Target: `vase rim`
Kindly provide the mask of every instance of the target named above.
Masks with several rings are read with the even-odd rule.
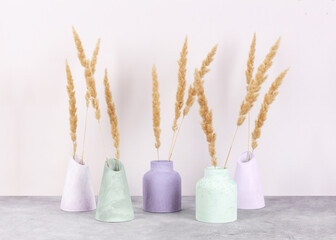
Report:
[[[88,167],[88,166],[84,160],[83,159],[83,164],[81,164],[81,158],[80,156],[76,154],[75,157],[75,159],[72,155],[70,158],[72,163],[73,162],[76,166],[78,165],[80,167]]]
[[[165,164],[163,163],[168,164],[166,163],[171,164],[173,163],[173,161],[165,160],[152,160],[151,163],[158,163]]]
[[[225,168],[224,167],[218,166],[215,168],[214,166],[210,166],[205,168],[207,170],[222,171],[228,171],[228,168],[223,169]]]
[[[117,161],[115,158],[108,158],[108,160],[110,167],[107,166],[107,163],[105,159],[105,163],[104,167],[108,169],[110,171],[117,173],[121,172],[122,169],[123,171],[123,163],[122,165],[120,160],[118,160],[118,164],[119,170],[117,170],[119,171],[115,170],[115,166]],[[112,164],[112,169],[111,167]]]
[[[249,161],[247,158],[248,155],[247,154],[252,152],[248,151],[245,151],[245,152],[241,154],[238,160],[238,163],[244,165],[248,164],[252,162],[256,161],[256,157],[254,153],[252,153],[252,155],[251,159]]]
[[[216,167],[216,168],[213,166],[209,166],[211,167],[206,167],[204,171],[205,176],[228,176],[228,168],[220,167]]]
[[[173,163],[172,161],[164,160],[155,160],[150,162],[151,169],[169,170],[172,170],[173,168]]]

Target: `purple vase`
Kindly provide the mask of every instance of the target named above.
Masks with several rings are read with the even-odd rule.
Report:
[[[143,180],[143,209],[149,212],[166,213],[180,211],[181,209],[181,178],[178,172],[174,171],[172,161],[161,160],[159,161],[151,161],[151,169],[144,175]]]

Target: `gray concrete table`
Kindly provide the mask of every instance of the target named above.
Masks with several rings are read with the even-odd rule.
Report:
[[[0,197],[0,240],[15,240],[28,239],[37,240],[62,239],[73,240],[98,239],[121,240],[125,239],[138,240],[145,239],[166,240],[181,239],[185,240],[190,239],[275,239],[336,239],[336,197],[266,197],[266,207],[259,210],[238,210],[238,220],[232,223],[222,224],[208,224],[195,221],[195,197],[183,197],[183,208],[181,212],[166,214],[155,214],[144,212],[142,208],[142,197],[132,197],[135,213],[135,220],[124,223],[103,223],[95,220],[95,211],[76,213],[63,212],[59,209],[60,197]]]

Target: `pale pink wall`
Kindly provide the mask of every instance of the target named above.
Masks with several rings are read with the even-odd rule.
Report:
[[[167,155],[172,134],[171,129],[177,80],[177,61],[186,33],[189,39],[189,47],[187,81],[191,84],[195,67],[199,67],[202,60],[214,44],[219,43],[218,51],[205,84],[209,105],[213,109],[219,164],[223,164],[234,130],[240,104],[245,92],[244,70],[253,32],[257,32],[256,63],[260,63],[270,47],[278,36],[282,36],[281,46],[262,93],[279,72],[290,66],[290,71],[284,82],[277,100],[271,107],[256,153],[258,159],[265,195],[335,195],[336,141],[336,93],[336,1],[330,1],[156,1],[152,0],[132,1],[9,1],[1,4],[0,13],[0,195],[60,195],[62,191],[71,144],[69,135],[67,95],[64,62],[68,59],[75,81],[79,115],[78,135],[80,152],[83,131],[85,82],[83,76],[83,70],[78,61],[72,37],[71,26],[75,26],[82,39],[87,54],[91,56],[97,37],[102,39],[96,74],[97,88],[102,110],[102,126],[109,156],[113,150],[102,84],[104,67],[108,67],[110,81],[119,118],[120,128],[121,159],[125,165],[132,195],[142,195],[142,177],[155,155],[151,116],[151,67],[154,62],[157,66],[160,84],[162,117],[161,156]],[[174,154],[175,167],[183,177],[183,195],[194,195],[196,181],[203,176],[203,168],[210,164],[205,137],[199,125],[198,105],[194,105],[185,121]],[[92,109],[90,109],[85,156],[90,166],[95,192],[99,190],[104,159],[104,151]],[[235,168],[235,161],[247,146],[246,124],[238,133],[228,166],[233,175]],[[251,114],[254,120],[260,105],[260,100]]]

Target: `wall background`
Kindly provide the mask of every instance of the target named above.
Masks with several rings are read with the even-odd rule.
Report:
[[[328,1],[156,1],[152,0],[131,1],[8,1],[1,4],[0,15],[0,195],[61,195],[72,145],[69,134],[68,107],[66,90],[65,57],[69,62],[75,81],[79,121],[78,130],[78,149],[81,153],[85,106],[85,84],[82,68],[77,58],[71,27],[75,26],[82,40],[87,55],[91,56],[98,36],[102,39],[96,74],[97,88],[102,110],[102,126],[109,155],[112,155],[113,145],[103,92],[103,75],[105,66],[109,71],[109,77],[119,118],[121,142],[121,159],[126,167],[131,195],[142,195],[142,176],[149,168],[150,161],[156,156],[151,116],[151,67],[154,62],[157,66],[160,84],[162,120],[161,156],[167,156],[172,134],[171,128],[177,82],[177,62],[185,35],[189,37],[189,47],[187,80],[189,85],[193,80],[193,73],[214,44],[218,43],[219,47],[211,72],[207,75],[205,86],[209,104],[214,113],[214,127],[217,134],[217,149],[219,164],[223,165],[232,138],[241,101],[245,94],[245,82],[244,73],[249,48],[253,33],[257,32],[256,64],[260,63],[278,36],[282,36],[281,45],[262,92],[262,96],[278,73],[290,65],[291,69],[282,86],[276,102],[272,105],[256,151],[265,195],[336,195],[336,155],[335,151],[336,93],[336,33],[336,1]],[[210,164],[205,137],[199,125],[198,105],[196,103],[186,119],[176,146],[173,160],[183,179],[183,195],[194,195],[196,181],[202,177],[204,168]],[[85,158],[90,166],[95,191],[98,193],[104,162],[104,151],[92,108],[89,116]],[[239,155],[247,149],[247,125],[239,130],[228,166],[232,176],[235,169],[235,162]],[[256,118],[261,102],[261,97],[252,112],[252,119]]]

